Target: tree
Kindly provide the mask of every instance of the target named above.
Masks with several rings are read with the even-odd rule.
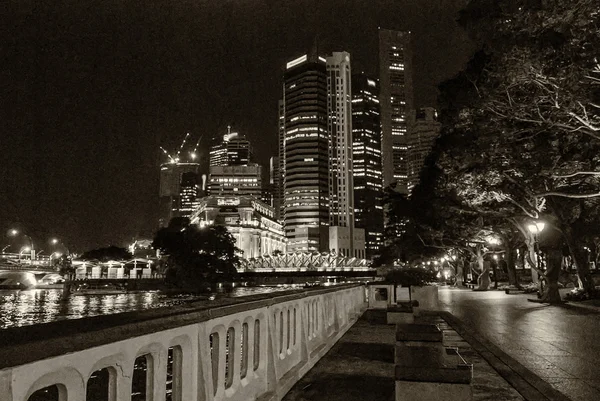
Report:
[[[583,287],[591,292],[593,288],[586,262],[580,254],[582,239],[594,237],[595,233],[575,233],[582,225],[574,222],[583,220],[592,221],[592,208],[581,205],[600,194],[600,170],[598,154],[600,149],[600,67],[596,57],[600,49],[600,32],[597,23],[600,12],[596,1],[588,0],[575,0],[571,2],[518,0],[471,0],[461,16],[461,21],[482,47],[463,73],[441,87],[442,122],[448,134],[468,140],[468,146],[449,151],[442,169],[454,180],[458,194],[485,216],[490,214],[492,206],[505,208],[507,219],[524,237],[530,249],[530,262],[534,257],[532,236],[524,228],[526,222],[543,216],[548,222],[553,246],[561,247],[561,241],[554,238],[557,231],[577,261],[578,275]],[[550,265],[545,277],[552,282],[555,273]],[[548,293],[543,298],[554,302],[557,297]],[[575,213],[563,213],[565,206],[572,208]],[[591,213],[586,217],[579,214],[582,209]],[[569,199],[582,200],[575,207]]]
[[[167,278],[173,280],[176,285],[183,288],[197,289],[201,286],[221,280],[231,280],[237,273],[236,269],[239,265],[238,250],[235,246],[235,240],[224,226],[210,226],[201,228],[184,221],[177,220],[171,222],[169,226],[161,229],[156,233],[153,243],[153,247],[160,250],[167,258]]]
[[[107,262],[113,260],[128,260],[132,258],[132,255],[127,249],[115,246],[108,246],[110,247],[101,248],[88,251],[84,252],[78,259],[92,261]]]
[[[73,281],[75,278],[75,268],[72,263],[71,259],[65,254],[56,260],[56,266],[59,272],[63,277],[65,281],[63,285],[63,290],[61,298],[64,300],[68,298],[70,294],[72,289]]]

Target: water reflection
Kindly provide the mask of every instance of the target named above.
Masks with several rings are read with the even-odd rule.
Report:
[[[196,298],[190,295],[168,295],[155,291],[139,293],[133,293],[98,295],[73,295],[66,301],[61,300],[62,290],[54,289],[37,289],[32,290],[0,290],[0,329],[43,323],[54,321],[141,310],[179,304]],[[237,287],[226,295],[236,297],[298,288],[298,285],[287,285],[275,287]]]

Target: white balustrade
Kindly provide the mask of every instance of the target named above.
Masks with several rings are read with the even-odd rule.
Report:
[[[149,323],[132,323],[144,331],[144,324],[159,326],[160,330],[139,335],[127,336],[131,332],[135,333],[135,327],[124,330],[123,339],[110,342],[122,326],[107,327],[91,333],[83,333],[79,339],[77,334],[47,341],[49,353],[60,344],[62,355],[38,358],[16,366],[2,360],[11,347],[17,353],[29,347],[36,356],[44,346],[44,341],[12,347],[3,343],[4,352],[0,347],[0,398],[4,401],[29,401],[29,397],[37,391],[50,386],[57,386],[59,401],[85,401],[88,379],[96,370],[107,369],[109,378],[108,401],[123,401],[131,399],[132,379],[136,358],[146,355],[146,401],[165,401],[169,348],[172,356],[172,401],[225,400],[229,401],[264,400],[280,400],[289,390],[339,339],[366,308],[365,290],[362,286],[341,286],[324,289],[311,289],[298,294],[274,295],[270,298],[244,302],[183,313],[181,318],[170,316],[156,318]],[[93,345],[86,347],[85,338],[93,339]]]

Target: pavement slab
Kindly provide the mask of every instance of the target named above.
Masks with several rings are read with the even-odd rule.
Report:
[[[394,387],[394,360],[395,326],[385,324],[385,311],[367,311],[324,357],[284,396],[284,401],[353,401],[364,400],[391,401],[395,400]],[[438,323],[444,334],[444,345],[458,348],[460,353],[466,361],[474,365],[472,386],[475,401],[523,401],[523,397],[486,362],[447,322],[436,316],[423,316],[423,321]]]
[[[554,306],[527,302],[531,295],[517,294],[507,295],[500,291],[477,292],[460,289],[441,288],[439,295],[443,309],[452,313],[452,317],[465,330],[469,332],[467,340],[472,344],[476,341],[479,345],[475,347],[482,354],[491,358],[495,357],[520,377],[508,376],[514,379],[513,385],[523,379],[523,385],[539,389],[546,399],[585,400],[600,400],[600,370],[597,365],[600,354],[600,345],[597,340],[597,334],[600,330],[600,311],[580,307],[575,303]],[[504,369],[500,364],[493,366],[500,371]]]

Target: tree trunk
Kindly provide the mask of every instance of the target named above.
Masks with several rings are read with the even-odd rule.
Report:
[[[506,254],[507,272],[509,281],[509,285],[519,288],[518,278],[515,266],[515,250],[507,244],[506,247]]]
[[[497,263],[492,262],[491,265],[494,277],[494,289],[498,289],[498,276]]]
[[[463,266],[464,264],[464,259],[460,259],[456,261],[456,275],[455,273],[456,280],[455,284],[458,288],[459,287],[463,285],[464,268]]]
[[[478,278],[478,286],[477,290],[481,291],[485,291],[489,289],[490,282],[489,271],[489,264],[484,263],[482,251],[478,251],[477,260],[478,265],[481,272]]]
[[[575,262],[578,277],[579,287],[584,290],[588,297],[593,297],[595,292],[595,285],[590,272],[587,254],[579,247],[575,245],[573,240],[569,234],[565,235],[570,252]]]
[[[63,285],[63,290],[61,296],[61,300],[68,300],[70,297],[72,290],[73,281],[70,275],[69,275],[67,279],[65,281]]]
[[[540,300],[547,303],[561,303],[561,298],[558,289],[558,281],[560,273],[562,257],[562,251],[553,248],[548,251],[547,256],[547,268],[544,277],[546,281],[546,284]]]
[[[529,235],[526,242],[527,248],[527,256],[526,258],[531,268],[531,273],[532,283],[537,284],[539,281],[538,268],[539,264],[538,257],[535,247],[536,246],[534,237]]]

